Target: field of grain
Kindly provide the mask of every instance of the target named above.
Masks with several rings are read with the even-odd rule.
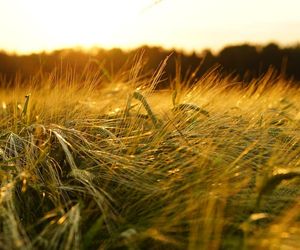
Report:
[[[231,77],[222,77],[216,72],[208,73],[192,85],[178,77],[168,91],[155,91],[161,72],[152,77],[141,78],[133,70],[125,82],[116,77],[111,83],[99,84],[98,76],[91,75],[80,80],[72,76],[58,77],[53,74],[12,87],[1,89],[0,97],[0,249],[200,249],[300,249],[300,89],[284,78],[276,77],[272,71],[247,85],[243,85]]]

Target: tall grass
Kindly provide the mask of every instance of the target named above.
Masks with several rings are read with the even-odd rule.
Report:
[[[112,79],[110,84],[105,84],[99,75],[90,74],[80,79],[73,77],[58,77],[54,74],[30,81],[16,87],[1,90],[0,132],[0,249],[300,249],[300,189],[299,185],[300,165],[300,90],[282,78],[276,78],[271,70],[264,76],[243,87],[232,77],[223,78],[213,71],[207,74],[190,88],[179,84],[180,78],[169,91],[153,91],[159,82],[162,69],[152,78],[138,78],[138,68],[131,71],[125,83],[122,77]]]

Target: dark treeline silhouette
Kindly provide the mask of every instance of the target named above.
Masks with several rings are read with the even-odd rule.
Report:
[[[281,48],[277,45],[272,43],[265,46],[254,46],[247,44],[226,47],[215,55],[209,50],[205,50],[201,53],[197,54],[196,53],[188,54],[174,50],[166,50],[160,47],[152,47],[144,46],[134,50],[126,51],[119,49],[103,50],[105,49],[96,49],[92,52],[88,52],[81,50],[71,49],[59,50],[48,53],[43,53],[27,55],[23,55],[9,54],[5,52],[0,52],[0,77],[2,84],[9,82],[13,82],[15,78],[22,79],[27,79],[41,73],[45,74],[50,73],[56,70],[62,73],[67,71],[73,69],[74,74],[83,75],[83,72],[93,69],[98,70],[105,74],[108,78],[121,71],[128,70],[136,63],[137,55],[142,55],[143,69],[140,74],[153,73],[164,59],[168,58],[162,82],[159,87],[166,87],[178,72],[182,78],[193,75],[195,80],[213,67],[218,66],[218,71],[222,74],[231,74],[246,82],[258,77],[267,72],[271,66],[280,76],[294,79],[296,83],[300,81],[300,45],[296,45],[292,47]]]

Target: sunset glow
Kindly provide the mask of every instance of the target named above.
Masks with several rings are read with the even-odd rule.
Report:
[[[208,47],[217,49],[227,44],[244,42],[263,43],[274,41],[283,44],[295,43],[300,40],[300,2],[296,0],[281,1],[277,0],[258,0],[246,1],[230,0],[226,1],[218,0],[207,1],[187,0],[166,0],[162,1],[142,0],[128,0],[124,1],[112,0],[72,0],[61,1],[57,0],[48,1],[28,0],[0,0],[0,49],[25,53],[53,49],[78,46],[88,48],[95,46],[108,48],[113,47],[131,48],[144,44],[172,47],[189,50],[198,50]]]

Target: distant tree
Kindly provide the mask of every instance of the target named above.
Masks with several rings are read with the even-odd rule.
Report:
[[[259,63],[259,55],[256,47],[246,44],[242,45],[225,47],[219,54],[217,58],[218,61],[227,71],[232,72],[232,71],[236,72],[240,75],[243,76],[247,73],[251,72],[251,76],[256,76],[258,71]]]
[[[287,76],[293,76],[296,80],[300,81],[300,45],[299,43],[296,47],[283,49],[284,58],[287,64],[286,67],[286,72]]]
[[[201,56],[201,65],[200,72],[203,74],[209,70],[214,66],[217,64],[218,64],[217,59],[209,49],[206,49],[202,51]]]
[[[281,67],[283,58],[283,52],[284,51],[280,50],[279,46],[273,43],[271,43],[262,48],[261,55],[261,59],[260,61],[264,68],[263,69],[263,70],[267,70],[267,68],[271,65],[278,69]]]

